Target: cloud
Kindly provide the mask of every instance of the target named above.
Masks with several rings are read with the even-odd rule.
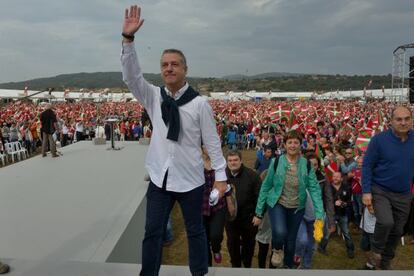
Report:
[[[163,48],[181,48],[187,56],[190,76],[218,76],[241,73],[253,74],[272,71],[313,73],[386,74],[391,71],[392,51],[399,45],[411,42],[414,32],[411,26],[414,15],[414,6],[403,0],[345,0],[341,1],[319,0],[237,0],[168,0],[141,0],[144,25],[136,36],[136,46],[142,66],[146,72],[159,72],[159,59]],[[132,2],[123,0],[64,0],[60,1],[44,0],[31,1],[19,0],[8,1],[0,10],[0,82],[18,81],[39,77],[52,76],[63,73],[106,71],[120,71],[119,55],[121,43],[120,35],[124,10]]]

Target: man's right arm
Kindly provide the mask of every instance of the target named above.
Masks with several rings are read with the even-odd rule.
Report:
[[[258,157],[255,162],[254,169],[257,170],[259,168],[260,162]]]
[[[155,86],[149,83],[144,79],[142,71],[140,67],[137,55],[135,49],[134,43],[127,43],[123,42],[122,49],[121,59],[123,80],[128,87],[131,92],[146,109],[150,112],[154,98],[155,92],[159,89]]]
[[[123,79],[132,93],[144,106],[150,113],[154,97],[155,92],[158,88],[150,84],[144,79],[142,71],[139,65],[134,43],[132,43],[132,39],[126,37],[134,37],[135,33],[140,29],[144,21],[141,17],[141,8],[135,5],[125,10],[122,34],[124,37],[122,44],[122,51],[121,58]]]

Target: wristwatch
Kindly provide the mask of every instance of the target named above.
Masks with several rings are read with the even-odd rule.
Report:
[[[121,35],[125,38],[131,41],[134,41],[134,35],[130,35],[123,32]]]

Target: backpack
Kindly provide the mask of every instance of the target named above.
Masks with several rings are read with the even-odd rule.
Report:
[[[277,169],[280,156],[277,156],[275,157],[274,168],[275,173]],[[307,160],[307,169],[308,175],[311,169],[311,164],[309,160]]]

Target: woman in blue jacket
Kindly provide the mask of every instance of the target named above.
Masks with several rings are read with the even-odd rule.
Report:
[[[269,167],[268,174],[262,184],[256,208],[256,215],[253,219],[253,225],[259,225],[266,207],[267,209],[272,230],[272,251],[271,264],[276,267],[283,267],[292,268],[296,242],[296,238],[299,227],[304,214],[304,209],[308,191],[311,197],[314,207],[315,216],[318,226],[322,224],[324,214],[320,188],[313,167],[308,165],[308,161],[301,155],[301,147],[302,137],[297,131],[289,131],[284,140],[286,150],[286,154],[281,155],[278,159],[273,159]],[[275,160],[278,162],[275,171]]]

